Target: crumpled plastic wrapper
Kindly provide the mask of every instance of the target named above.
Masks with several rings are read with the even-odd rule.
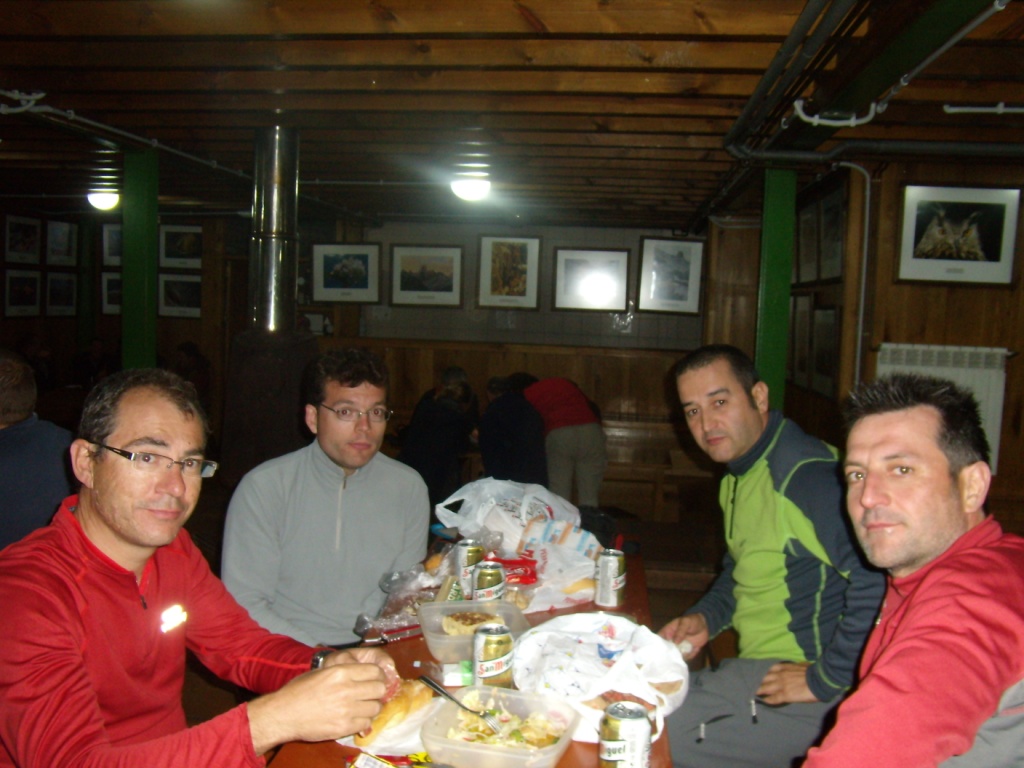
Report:
[[[513,661],[513,674],[516,687],[520,690],[556,695],[570,702],[582,717],[572,738],[578,741],[597,742],[602,711],[583,703],[610,691],[635,696],[653,705],[655,733],[659,736],[663,732],[664,718],[683,704],[688,689],[689,671],[678,648],[646,627],[635,623],[623,616],[601,613],[580,613],[557,617],[528,631],[516,642]]]

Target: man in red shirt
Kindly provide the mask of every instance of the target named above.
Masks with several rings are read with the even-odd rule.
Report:
[[[203,477],[210,477],[218,466],[204,457],[208,426],[193,387],[173,373],[150,368],[118,372],[100,382],[85,401],[79,433],[71,448],[72,467],[82,486],[79,495],[66,498],[53,522],[0,554],[0,601],[4,614],[0,645],[0,767],[51,768],[74,765],[163,766],[263,766],[262,754],[286,741],[335,739],[366,729],[379,707],[394,666],[385,653],[371,649],[342,652],[321,651],[260,628],[226,591],[182,527],[196,506]],[[217,675],[263,695],[199,726],[187,728],[181,701],[186,647]]]
[[[879,619],[864,649],[859,686],[839,708],[836,724],[819,748],[810,751],[803,768],[877,768],[948,765],[993,768],[1019,766],[1024,750],[1024,539],[1004,532],[983,507],[991,480],[988,445],[973,396],[947,380],[896,374],[854,390],[844,409],[850,431],[844,465],[848,510],[855,532],[871,563],[888,571],[888,588]]]

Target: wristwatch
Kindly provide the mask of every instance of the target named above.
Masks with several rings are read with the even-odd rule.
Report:
[[[334,650],[330,648],[323,648],[318,650],[313,654],[310,667],[315,670],[323,667],[326,658],[334,652]]]

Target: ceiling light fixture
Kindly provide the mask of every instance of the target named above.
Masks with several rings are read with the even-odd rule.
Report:
[[[99,210],[110,210],[116,207],[119,203],[120,197],[117,192],[107,191],[96,191],[88,193],[87,198],[90,204],[95,208]]]
[[[487,197],[490,192],[491,183],[486,177],[486,173],[481,177],[472,177],[467,174],[465,177],[458,178],[452,181],[450,185],[453,193],[461,199],[469,201],[479,201]]]

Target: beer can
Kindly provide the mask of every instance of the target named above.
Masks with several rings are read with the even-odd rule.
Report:
[[[595,604],[601,607],[612,608],[622,607],[625,597],[626,575],[626,565],[624,553],[619,550],[605,549],[599,555],[596,567],[596,589]]]
[[[601,720],[599,730],[599,768],[649,768],[652,730],[646,707],[638,703],[629,701],[619,701],[607,706]]]
[[[505,590],[505,575],[503,566],[499,563],[488,561],[482,561],[475,566],[473,574],[473,585],[472,596],[474,600],[483,601],[501,600],[504,596]]]
[[[473,575],[475,566],[482,561],[485,553],[482,544],[473,538],[462,539],[456,544],[457,564],[457,574],[462,593],[466,599],[471,598],[474,590]]]
[[[512,664],[513,656],[513,640],[509,627],[500,623],[481,624],[475,631],[473,641],[473,683],[479,685],[488,685],[511,688],[513,684]]]

